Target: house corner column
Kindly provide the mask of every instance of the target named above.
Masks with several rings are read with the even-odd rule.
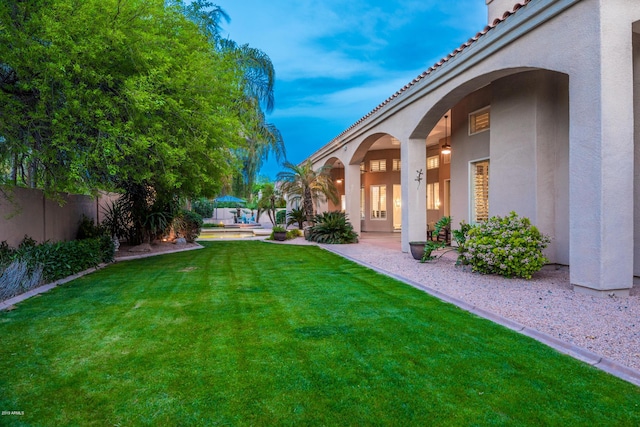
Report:
[[[603,17],[601,34],[600,60],[576,66],[576,73],[570,77],[570,281],[576,291],[601,296],[612,295],[627,296],[633,283],[634,223],[634,119],[632,50],[629,29]],[[606,49],[602,46],[617,46],[617,49]]]
[[[409,252],[409,241],[422,241],[426,240],[426,229],[427,225],[426,216],[426,142],[422,139],[403,139],[401,142],[401,183],[402,205],[402,221],[401,244],[402,252]]]
[[[361,222],[360,213],[361,209],[360,204],[360,193],[361,183],[360,168],[359,164],[353,165],[345,163],[345,189],[346,213],[349,220],[353,226],[354,231],[359,234],[361,233]]]

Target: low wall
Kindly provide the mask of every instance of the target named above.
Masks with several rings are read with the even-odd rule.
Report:
[[[204,223],[215,223],[232,224],[237,214],[236,208],[214,208],[213,213],[211,218],[204,218]],[[270,223],[270,221],[267,213],[263,212],[259,218],[256,217],[257,213],[257,210],[253,210],[246,208],[240,208],[240,222],[249,222]],[[284,208],[277,208],[276,211],[287,210]]]
[[[95,221],[102,220],[104,206],[111,203],[115,196],[107,194],[97,198],[92,196],[76,195],[67,195],[62,198],[62,202],[47,199],[41,190],[16,187],[12,188],[3,187],[0,196],[0,241],[6,241],[11,246],[15,247],[21,242],[26,234],[40,243],[46,241],[67,241],[75,239],[80,220],[84,215]]]

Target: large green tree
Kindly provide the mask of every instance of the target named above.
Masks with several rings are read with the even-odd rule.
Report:
[[[154,194],[187,196],[214,195],[239,165],[234,151],[245,143],[238,129],[243,129],[243,73],[233,56],[212,49],[210,40],[197,25],[185,17],[181,2],[165,2],[161,0],[4,0],[0,5],[0,133],[0,161],[9,172],[3,177],[17,183],[41,187],[49,194],[69,191],[89,193],[98,189],[121,190],[133,186],[152,188]]]

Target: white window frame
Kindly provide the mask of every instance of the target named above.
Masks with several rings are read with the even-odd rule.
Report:
[[[468,116],[468,132],[469,136],[476,135],[490,130],[491,125],[491,121],[490,106],[487,106],[480,109],[470,113]],[[488,126],[478,130],[474,130],[472,125],[474,121],[477,116],[485,114],[486,112],[488,115]]]
[[[440,155],[433,155],[435,156],[431,156],[427,157],[427,170],[438,169],[440,165]]]
[[[369,172],[375,172],[373,173],[382,172],[386,172],[386,159],[378,159],[376,160],[370,160],[370,168]]]
[[[439,210],[441,205],[440,200],[440,191],[439,182],[427,183],[427,210]]]
[[[482,158],[473,160],[469,162],[469,223],[474,224],[478,222],[476,215],[475,202],[475,164],[482,162],[489,162],[489,181],[487,185],[487,193],[491,190],[490,189],[490,172],[491,168],[490,163],[490,157],[485,157],[487,158]],[[487,219],[489,216],[489,195],[487,194]]]
[[[387,204],[386,185],[370,185],[370,193],[371,197],[370,201],[371,205],[370,212],[370,220],[387,220]],[[374,193],[376,188],[378,191],[378,198]],[[384,195],[382,194],[384,191]]]

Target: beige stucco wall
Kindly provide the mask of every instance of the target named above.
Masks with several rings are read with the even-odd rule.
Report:
[[[503,78],[492,84],[490,163],[490,214],[503,216],[512,211],[529,218],[544,233],[551,237],[551,242],[545,253],[551,262],[569,264],[569,172],[568,83],[566,76],[542,71],[533,71]]]
[[[470,162],[486,159],[490,157],[490,138],[491,130],[483,132],[470,136],[468,132],[468,117],[470,113],[490,105],[491,101],[491,88],[487,86],[467,96],[452,108],[452,151],[450,168],[451,172],[451,212],[453,228],[457,228],[460,221],[471,222],[469,202],[470,198]],[[490,162],[489,175],[491,180],[493,164]],[[492,191],[490,186],[490,196]]]
[[[101,214],[100,203],[92,196],[64,195],[62,205],[57,201],[46,199],[41,190],[22,188],[4,188],[9,198],[0,196],[0,241],[6,241],[11,246],[17,246],[26,235],[40,242],[48,240],[53,241],[67,241],[75,239],[79,223],[83,214],[94,220]]]

